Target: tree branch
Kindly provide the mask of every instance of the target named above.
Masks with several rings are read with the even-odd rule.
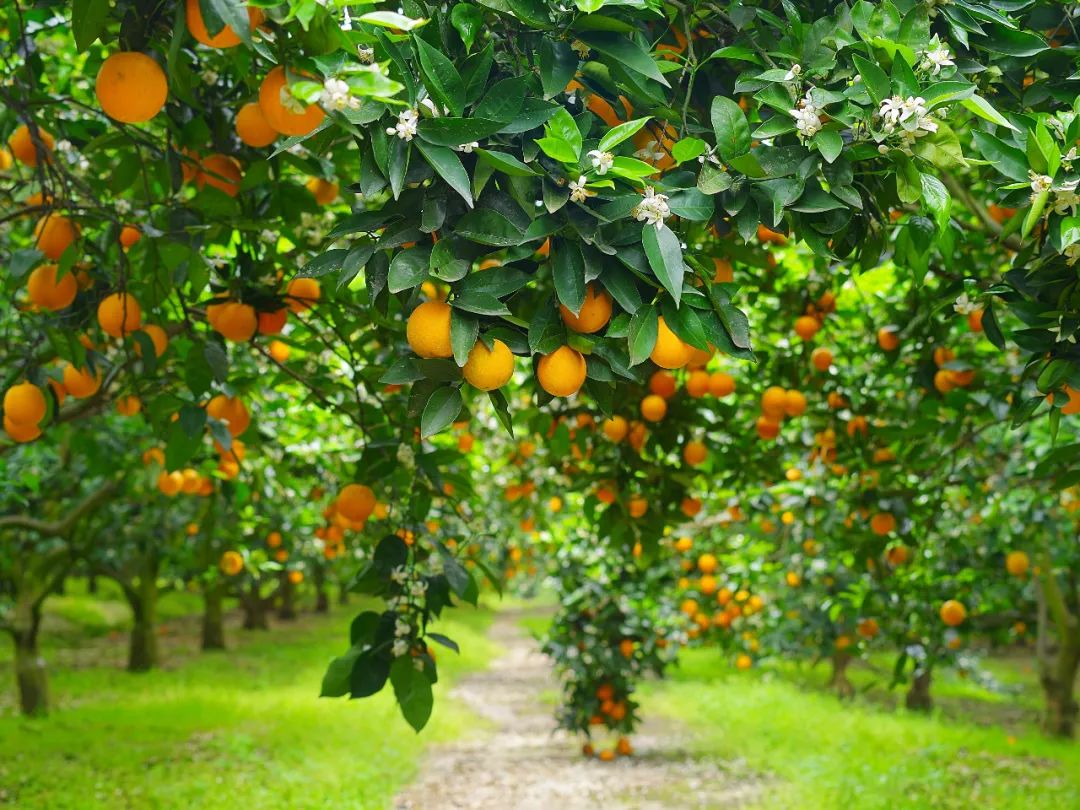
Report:
[[[65,536],[81,518],[98,508],[114,494],[119,486],[119,481],[113,480],[106,483],[85,498],[61,520],[53,521],[45,521],[22,515],[11,515],[0,517],[0,529],[11,528],[22,528],[44,536]]]

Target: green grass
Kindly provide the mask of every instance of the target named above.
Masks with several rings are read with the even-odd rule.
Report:
[[[55,667],[50,674],[55,710],[46,718],[26,719],[13,714],[13,694],[5,694],[0,704],[0,798],[22,808],[233,808],[383,808],[415,772],[420,753],[427,744],[484,731],[479,720],[447,698],[447,684],[466,671],[482,668],[497,651],[484,635],[492,615],[486,610],[458,609],[437,628],[461,643],[462,655],[438,648],[439,679],[433,720],[418,737],[400,716],[390,693],[358,701],[318,699],[317,693],[326,662],[344,649],[353,609],[339,608],[331,617],[304,615],[298,622],[255,634],[232,631],[228,653],[195,655],[165,663],[172,669],[134,676],[116,668],[122,652],[105,655],[110,665],[84,661],[78,668]],[[111,607],[90,608],[85,597],[74,594],[46,604],[56,622],[112,623]],[[0,662],[0,684],[13,681],[10,663]],[[99,638],[99,648],[124,646],[122,638],[109,645]],[[178,596],[176,618],[187,595]]]
[[[690,732],[689,754],[727,765],[740,761],[747,774],[766,779],[757,808],[797,808],[808,810],[843,807],[874,809],[1076,807],[1080,791],[1080,746],[1044,739],[1028,725],[1010,742],[1010,732],[999,726],[979,725],[981,711],[997,702],[983,690],[942,675],[936,695],[945,705],[962,700],[968,714],[958,720],[939,712],[928,717],[885,708],[868,695],[846,703],[819,688],[827,674],[825,665],[814,670],[783,665],[774,670],[763,668],[744,673],[734,672],[714,650],[686,651],[668,681],[647,683],[642,690],[643,711],[684,723]],[[1024,672],[1011,662],[997,666],[1017,678]],[[851,678],[858,686],[867,673],[854,671]]]

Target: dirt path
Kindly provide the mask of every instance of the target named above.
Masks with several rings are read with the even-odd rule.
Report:
[[[519,624],[520,612],[507,611],[498,613],[489,634],[505,651],[487,670],[464,678],[449,694],[492,723],[492,735],[434,748],[423,762],[418,780],[396,799],[395,810],[590,810],[601,807],[605,810],[703,810],[707,808],[739,808],[759,799],[762,783],[734,775],[742,768],[733,762],[730,771],[712,763],[693,760],[682,748],[679,731],[652,719],[633,739],[636,755],[607,764],[581,756],[579,740],[563,732],[554,732],[553,707],[542,699],[558,687],[548,661],[539,651],[536,643]]]

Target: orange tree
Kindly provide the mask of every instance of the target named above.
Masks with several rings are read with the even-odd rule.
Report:
[[[1078,408],[1075,177],[1077,122],[1068,91],[1075,41],[1068,10],[1052,3],[1001,9],[991,3],[695,3],[639,6],[591,2],[367,6],[191,0],[158,4],[89,0],[61,13],[53,6],[7,8],[2,162],[9,249],[4,288],[25,303],[3,323],[12,349],[4,386],[5,430],[14,441],[31,441],[65,417],[59,397],[137,396],[149,429],[164,442],[167,473],[182,468],[214,439],[224,451],[248,428],[249,408],[268,387],[282,386],[331,414],[354,442],[337,469],[331,498],[343,531],[360,531],[382,501],[389,523],[357,585],[391,600],[386,612],[356,620],[350,651],[327,673],[327,693],[370,694],[389,679],[414,726],[427,720],[434,666],[425,644],[427,620],[456,598],[473,599],[476,582],[442,532],[478,512],[464,451],[431,438],[467,415],[489,412],[509,429],[516,419],[503,387],[519,386],[538,410],[569,397],[606,417],[643,391],[655,367],[682,369],[697,352],[768,362],[769,351],[753,352],[747,315],[758,302],[730,278],[731,261],[765,279],[769,262],[759,243],[802,242],[814,253],[817,271],[868,271],[888,253],[913,290],[902,327],[917,336],[958,290],[925,279],[965,275],[992,344],[1018,346],[1010,417],[1022,423],[1047,408],[1052,428]],[[644,543],[654,543],[674,506],[671,483],[636,471],[623,508],[651,513]],[[805,404],[779,360],[777,386],[754,421],[761,437],[783,436]],[[706,469],[753,470],[732,445]],[[855,410],[845,419],[854,440],[868,431],[870,415]],[[1054,477],[1061,486],[1076,482],[1075,458],[1064,457]],[[953,365],[937,387],[964,387],[966,367]],[[603,534],[626,539],[611,510]],[[800,335],[817,332],[808,312],[794,326]],[[779,456],[761,452],[762,466],[776,468]]]

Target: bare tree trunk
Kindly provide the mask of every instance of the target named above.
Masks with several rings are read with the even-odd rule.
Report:
[[[1043,722],[1043,729],[1046,734],[1060,737],[1071,738],[1075,736],[1078,715],[1080,711],[1074,691],[1074,686],[1080,661],[1080,640],[1075,632],[1058,649],[1056,659],[1052,665],[1046,661],[1041,668],[1040,679],[1045,694],[1046,706]]]
[[[851,654],[843,651],[835,651],[831,658],[832,669],[828,686],[835,690],[840,699],[848,699],[853,697],[856,689],[846,675],[846,671],[852,659]]]
[[[286,572],[282,572],[280,576],[279,593],[280,599],[277,616],[282,620],[296,620],[297,614],[295,603],[295,587],[289,580]]]
[[[326,589],[326,580],[325,571],[321,565],[316,568],[313,579],[316,591],[315,612],[325,614],[329,612],[330,599]]]
[[[130,636],[129,656],[127,669],[132,672],[142,672],[157,668],[160,664],[158,641],[156,630],[158,593],[157,584],[158,562],[155,554],[147,554],[137,585],[128,585],[125,590],[132,609],[134,621]]]
[[[905,698],[905,704],[908,709],[914,711],[929,712],[933,707],[933,701],[930,691],[932,672],[929,668],[917,672],[914,676],[910,687]]]
[[[269,630],[267,601],[260,595],[257,584],[253,583],[248,591],[241,595],[241,605],[243,612],[243,630]]]
[[[203,587],[203,593],[204,607],[202,621],[201,650],[205,651],[226,649],[223,619],[223,611],[224,591],[221,583],[215,582]]]
[[[38,715],[46,713],[48,709],[48,681],[45,661],[39,652],[38,639],[40,624],[40,605],[30,607],[25,616],[17,617],[12,629],[15,652],[15,673],[21,711],[27,715]]]
[[[348,605],[350,600],[350,596],[347,582],[339,582],[338,599],[338,604],[342,606]]]

